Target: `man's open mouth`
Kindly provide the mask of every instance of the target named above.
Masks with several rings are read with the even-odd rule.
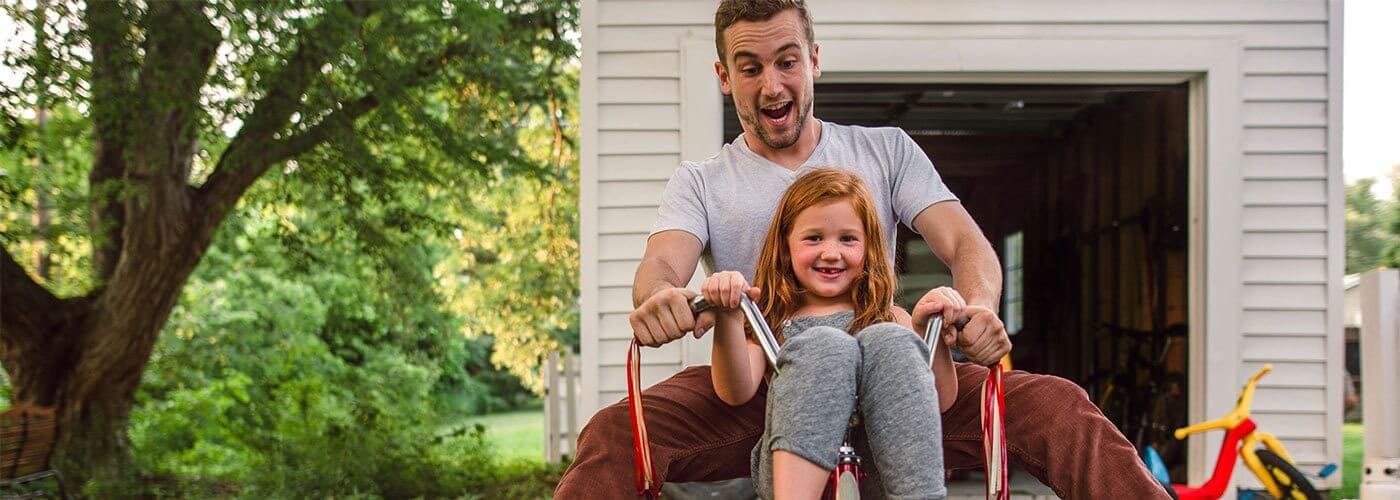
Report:
[[[777,122],[784,121],[790,112],[793,106],[792,100],[781,104],[772,105],[761,108],[761,113],[767,117],[770,121]]]

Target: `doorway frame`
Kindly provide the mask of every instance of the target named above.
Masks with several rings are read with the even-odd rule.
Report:
[[[1188,319],[1189,323],[1188,418],[1193,423],[1226,413],[1233,408],[1241,364],[1241,274],[1242,192],[1241,41],[1229,38],[1128,39],[1036,38],[921,38],[917,39],[827,38],[818,40],[821,83],[1035,84],[1188,84],[1188,170],[1189,184]],[[681,158],[705,158],[723,141],[723,103],[714,69],[714,33],[695,29],[681,39]],[[1220,447],[1222,437],[1214,433],[1189,437],[1187,465],[1190,484],[1199,484],[1209,476],[1208,452]],[[682,363],[689,364],[709,362],[709,342],[687,342],[682,348]]]

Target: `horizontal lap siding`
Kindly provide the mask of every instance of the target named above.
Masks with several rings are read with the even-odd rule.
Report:
[[[616,104],[657,104],[676,105],[679,101],[679,81],[678,77],[658,78],[644,78],[605,77],[599,79],[599,105]]]
[[[664,185],[681,160],[681,129],[679,32],[669,33],[625,32],[606,28],[608,11],[612,8],[604,2],[592,5],[599,10],[597,41],[584,40],[597,46],[597,79],[596,126],[598,141],[597,154],[597,176],[580,180],[597,185],[595,206],[581,208],[595,212],[597,224],[591,230],[597,242],[596,261],[584,264],[596,266],[594,288],[582,292],[594,294],[594,310],[584,311],[584,324],[595,333],[584,337],[593,343],[582,347],[596,351],[597,386],[585,389],[595,392],[598,405],[612,404],[625,394],[625,358],[632,331],[626,318],[631,309],[631,285]],[[679,343],[656,349],[642,349],[642,383],[649,386],[678,370],[682,357]],[[591,414],[596,408],[579,408],[585,414]],[[628,45],[623,40],[642,42]]]
[[[659,202],[660,196],[665,186],[665,181],[606,181],[599,184],[599,208],[655,208]]]
[[[640,260],[647,235],[643,233],[625,233],[621,234],[599,234],[599,259],[604,262],[625,260],[634,261]]]
[[[1275,40],[1276,46],[1247,46],[1242,56],[1242,148],[1244,152],[1241,219],[1243,236],[1241,344],[1241,385],[1267,362],[1275,369],[1262,379],[1252,407],[1259,426],[1279,436],[1305,470],[1316,470],[1329,461],[1326,453],[1328,380],[1327,359],[1327,257],[1328,216],[1327,195],[1328,112],[1327,43],[1319,46]],[[1241,483],[1253,484],[1253,477],[1245,473]],[[1325,22],[1310,25],[1325,32]]]
[[[1326,367],[1329,211],[1341,208],[1328,206],[1328,34],[1326,1],[1291,1],[1248,3],[1105,2],[1068,7],[1036,1],[994,2],[949,0],[931,7],[920,0],[891,0],[859,3],[834,0],[810,0],[818,38],[910,39],[963,38],[1234,38],[1241,42],[1240,165],[1211,168],[1238,168],[1243,181],[1238,198],[1241,208],[1241,376],[1246,378],[1265,363],[1273,363],[1274,371],[1263,379],[1254,408],[1262,426],[1282,436],[1306,469],[1327,462],[1325,399],[1329,397]],[[597,307],[584,318],[596,330],[596,344],[584,348],[600,349],[598,404],[610,404],[623,395],[620,360],[631,332],[625,318],[630,309],[630,287],[663,186],[681,159],[680,42],[690,31],[712,31],[713,0],[595,2],[597,17],[596,45],[598,60],[596,77],[598,146],[596,176],[582,181],[596,183],[597,191],[596,225],[589,229],[597,240],[597,278],[592,290]],[[646,383],[652,383],[680,368],[680,349],[644,350]]]

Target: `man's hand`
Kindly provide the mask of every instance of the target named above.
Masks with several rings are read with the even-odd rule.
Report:
[[[708,311],[700,314],[698,318],[691,311],[689,302],[696,294],[692,291],[682,288],[665,288],[653,294],[629,315],[629,322],[632,326],[635,338],[643,345],[657,347],[678,339],[688,332],[694,331],[697,338],[710,328],[714,323],[714,314]]]
[[[996,363],[1011,350],[1011,342],[1002,322],[991,309],[981,306],[971,305],[966,308],[968,323],[957,333],[956,344],[971,362],[984,366]]]

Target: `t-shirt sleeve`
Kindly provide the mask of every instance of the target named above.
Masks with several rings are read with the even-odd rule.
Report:
[[[703,186],[698,173],[694,168],[684,164],[673,173],[663,192],[658,210],[658,216],[648,236],[670,230],[680,230],[688,232],[697,237],[703,246],[708,245],[708,223],[703,201]]]
[[[913,229],[914,218],[931,205],[945,201],[954,201],[959,200],[943,182],[931,161],[919,146],[903,130],[897,130],[892,136],[895,163],[892,175],[892,201],[900,222]]]

